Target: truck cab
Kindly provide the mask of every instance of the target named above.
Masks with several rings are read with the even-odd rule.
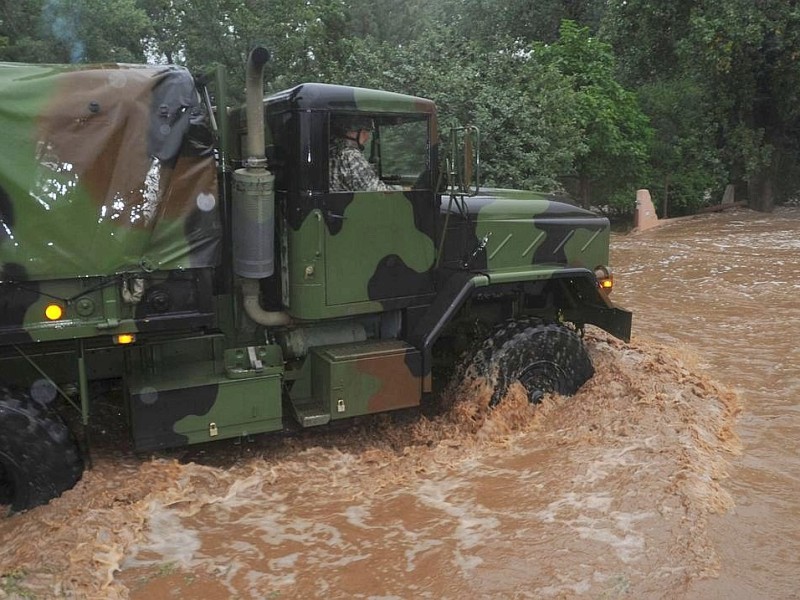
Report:
[[[435,290],[433,273],[440,199],[434,192],[434,170],[430,167],[437,164],[437,133],[434,104],[428,100],[386,92],[322,84],[304,84],[267,98],[264,103],[267,128],[267,151],[270,169],[276,174],[275,189],[281,241],[287,251],[280,255],[281,303],[295,319],[312,320],[397,310],[428,301]],[[336,137],[335,124],[338,119],[355,115],[368,117],[374,125],[371,140],[362,151],[381,181],[399,189],[388,191],[330,191],[329,150]],[[241,146],[246,145],[246,122],[239,124]]]

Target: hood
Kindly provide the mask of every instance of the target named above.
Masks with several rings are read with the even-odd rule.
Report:
[[[552,194],[513,190],[486,190],[479,195],[451,202],[447,196],[442,198],[443,223],[447,221],[444,242],[442,267],[483,272],[503,272],[542,268],[583,268],[591,270],[600,265],[608,265],[609,221],[589,211],[554,199]]]

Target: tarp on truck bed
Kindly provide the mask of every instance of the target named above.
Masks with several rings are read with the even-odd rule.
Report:
[[[218,211],[218,194],[212,142],[191,76],[186,70],[172,66],[86,65],[62,66],[0,63],[0,281],[29,280],[212,266],[218,263],[221,233]]]

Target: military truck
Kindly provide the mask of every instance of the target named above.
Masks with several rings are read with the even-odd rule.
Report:
[[[520,381],[534,401],[547,392],[572,394],[594,373],[581,336],[584,324],[593,324],[624,340],[630,336],[631,314],[610,302],[609,223],[605,218],[534,192],[479,189],[479,131],[470,127],[450,129],[444,152],[433,101],[395,93],[323,84],[303,84],[264,99],[262,77],[267,51],[257,47],[248,58],[245,108],[228,109],[223,76],[196,78],[177,66],[0,64],[0,440],[0,502],[20,511],[46,502],[77,483],[85,464],[98,384],[119,381],[125,422],[134,449],[143,452],[295,428],[320,427],[353,417],[418,406],[440,388],[445,367],[462,350],[473,375],[491,378],[498,402],[512,381]],[[329,181],[329,147],[336,118],[369,117],[375,130],[363,153],[390,191],[331,192]]]

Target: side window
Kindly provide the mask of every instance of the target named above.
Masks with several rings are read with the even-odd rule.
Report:
[[[430,187],[429,165],[430,161],[429,126],[427,115],[421,114],[404,115],[362,114],[332,114],[330,120],[329,175],[330,191],[382,191]]]

